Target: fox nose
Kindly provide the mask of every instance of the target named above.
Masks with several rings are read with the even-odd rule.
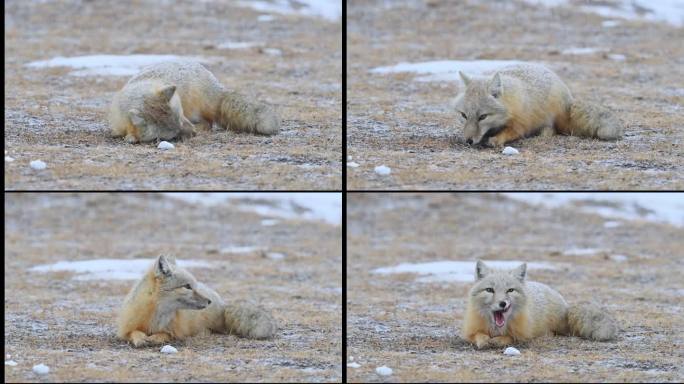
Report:
[[[471,139],[467,139],[466,142],[468,145],[472,145],[473,144],[473,140]]]
[[[504,308],[506,307],[506,303],[505,301],[501,301],[499,304],[500,308]]]
[[[212,304],[211,303],[211,300],[208,300],[208,305]]]

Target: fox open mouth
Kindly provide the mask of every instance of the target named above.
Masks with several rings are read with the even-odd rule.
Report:
[[[493,311],[493,314],[495,322],[497,327],[503,327],[505,323],[505,315],[511,306],[509,305],[506,309],[497,311]]]

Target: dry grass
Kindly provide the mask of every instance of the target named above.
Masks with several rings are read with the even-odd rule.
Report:
[[[681,323],[684,286],[681,277],[684,244],[680,228],[631,220],[616,228],[604,228],[605,219],[596,215],[581,213],[571,207],[553,210],[534,207],[493,194],[400,194],[350,193],[348,198],[347,321],[347,359],[360,363],[360,368],[346,368],[349,382],[454,382],[655,382],[684,380],[683,330]],[[617,319],[620,329],[617,341],[603,343],[562,336],[544,337],[518,347],[523,355],[516,357],[505,357],[499,349],[478,351],[459,336],[469,283],[417,283],[415,274],[377,275],[369,273],[375,268],[440,260],[474,260],[478,258],[551,262],[558,270],[530,270],[527,277],[550,285],[562,293],[569,303],[595,300]],[[566,256],[561,252],[573,247],[603,249],[607,251],[585,256]],[[393,375],[383,378],[375,373],[375,368],[384,365],[394,369]],[[628,261],[617,262],[609,258],[610,254],[626,254]]]
[[[180,202],[163,196],[148,194],[13,194],[6,195],[5,318],[5,349],[19,365],[5,368],[5,382],[46,381],[60,382],[127,381],[168,382],[172,381],[237,382],[320,381],[337,382],[341,381],[341,239],[339,227],[299,220],[283,220],[275,226],[261,226],[262,216],[226,206],[212,208]],[[34,265],[62,260],[80,260],[100,258],[152,258],[162,252],[182,258],[207,260],[217,268],[191,270],[196,277],[216,290],[226,300],[249,299],[271,309],[281,327],[273,340],[255,341],[227,335],[214,335],[170,342],[180,351],[177,355],[163,356],[155,347],[136,349],[115,337],[115,317],[124,297],[134,282],[123,280],[99,281],[76,281],[71,272],[41,274],[27,270]],[[258,253],[224,254],[219,249],[230,245],[256,245],[287,255],[281,260],[271,260]],[[51,371],[45,379],[31,373],[31,366],[41,363],[48,365]]]
[[[53,2],[11,1],[6,4],[6,38],[5,148],[16,161],[6,164],[5,184],[8,189],[341,189],[341,24],[293,15],[281,16],[270,22],[257,22],[255,11],[222,2],[166,2],[162,8],[157,1],[121,2],[97,2],[63,1]],[[152,145],[127,145],[120,139],[109,138],[106,111],[113,95],[128,79],[124,77],[71,77],[67,68],[32,69],[24,66],[29,61],[92,54],[172,54],[212,58],[208,67],[225,86],[273,104],[279,108],[283,121],[282,132],[274,138],[216,130],[202,133],[189,141],[176,143],[174,152],[164,153]],[[264,47],[281,49],[283,56],[271,56],[260,47],[236,50],[219,49],[218,45],[227,41],[252,41],[265,43]],[[29,161],[39,159],[47,163],[48,169],[39,173],[29,168]]]
[[[680,43],[684,38],[684,29],[659,24],[626,21],[613,28],[602,28],[600,17],[571,9],[536,7],[517,2],[473,1],[454,3],[447,0],[410,0],[390,3],[378,1],[350,1],[348,5],[348,153],[361,167],[348,169],[348,187],[352,189],[640,189],[684,189],[684,156],[680,149],[684,142],[684,132],[681,128],[684,81],[684,49]],[[450,103],[459,90],[456,82],[428,83],[414,81],[412,74],[379,75],[368,73],[371,68],[406,62],[418,62],[449,59],[511,59],[546,63],[564,79],[576,97],[602,104],[614,111],[626,125],[625,139],[614,143],[570,137],[533,138],[512,144],[522,152],[519,156],[508,157],[495,150],[475,150],[456,143],[462,133]],[[589,55],[563,55],[559,52],[570,47],[607,47],[611,52]],[[382,163],[393,169],[390,176],[377,176],[372,169]],[[627,58],[623,63],[610,60],[606,53],[624,54]]]

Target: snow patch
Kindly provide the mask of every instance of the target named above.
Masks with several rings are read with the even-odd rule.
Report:
[[[30,167],[35,170],[42,170],[46,169],[46,163],[40,160],[34,160],[30,162]]]
[[[158,145],[158,149],[166,150],[170,149],[174,149],[175,147],[173,144],[166,141],[161,141]]]
[[[476,262],[472,261],[434,261],[436,262],[416,263],[402,263],[396,266],[378,268],[371,271],[372,274],[377,274],[386,275],[390,274],[413,273],[422,276],[416,279],[416,281],[425,283],[436,282],[470,282],[474,281]],[[484,261],[489,266],[496,269],[512,269],[517,267],[523,263],[522,261]],[[556,269],[556,267],[547,262],[527,262],[527,269]]]
[[[517,349],[513,347],[508,347],[504,350],[503,354],[505,355],[512,356],[517,356],[521,354],[521,352]]]
[[[219,252],[223,254],[224,253],[231,253],[235,254],[246,253],[251,253],[262,249],[261,247],[255,246],[229,246],[227,247],[221,248]]]
[[[257,17],[257,21],[262,22],[269,22],[275,20],[275,17],[271,15],[260,15]]]
[[[130,76],[139,72],[144,66],[173,61],[192,60],[206,63],[206,59],[199,57],[188,57],[172,55],[91,55],[89,56],[65,57],[58,57],[48,60],[40,61],[36,61],[26,64],[27,67],[35,68],[56,67],[70,67],[78,70],[70,72],[70,75],[79,76],[96,76],[100,75],[119,76]]]
[[[390,175],[391,173],[391,168],[388,167],[384,165],[379,165],[381,166],[377,166],[373,169],[376,174],[385,176],[386,175]]]
[[[40,265],[29,268],[29,271],[39,272],[43,273],[64,271],[73,272],[77,274],[73,279],[82,281],[91,280],[105,280],[109,279],[122,280],[133,280],[138,279],[152,266],[154,259],[95,259],[91,260],[71,261],[61,261],[56,263]],[[181,267],[188,268],[208,268],[212,265],[205,261],[181,260],[177,260],[177,264]]]
[[[352,362],[347,364],[347,367],[353,368],[357,368],[361,367],[361,365],[355,362]]]
[[[170,345],[164,345],[160,350],[161,353],[170,354],[174,354],[178,352],[178,350],[174,347]]]
[[[593,13],[610,18],[620,18],[630,20],[644,20],[654,22],[664,22],[678,27],[684,25],[684,3],[680,0],[614,0],[609,3],[599,2],[595,4],[585,5],[579,7],[583,12]],[[533,4],[542,4],[548,7],[559,6],[570,6],[571,0],[524,0],[528,3]]]
[[[10,366],[16,366],[18,363],[12,360],[7,360],[6,362],[5,360],[5,365]]]
[[[607,56],[610,60],[617,61],[624,61],[626,60],[626,56],[622,54],[608,54]]]
[[[568,55],[586,55],[604,51],[607,49],[603,48],[587,47],[582,48],[576,47],[572,47],[574,48],[569,48],[562,51],[561,50],[561,54]]]
[[[620,25],[620,22],[615,20],[606,20],[602,22],[602,26],[605,28],[612,28],[617,26]]]
[[[597,214],[610,219],[643,220],[662,223],[667,223],[679,226],[684,226],[684,194],[678,193],[584,193],[510,193],[503,193],[508,197],[535,205],[541,205],[553,208],[573,205],[572,203],[577,201],[598,202],[604,201],[610,204],[603,205],[597,204],[579,205],[579,209],[584,212]]]
[[[257,42],[224,42],[226,43],[219,44],[216,48],[223,49],[245,49],[259,46],[263,45],[263,43]]]
[[[605,252],[607,251],[601,249],[595,248],[570,248],[572,249],[565,250],[562,254],[566,256],[587,256],[594,255]]]
[[[511,65],[523,64],[525,62],[512,60],[478,60],[468,61],[446,60],[435,61],[412,63],[403,62],[392,66],[379,67],[371,69],[370,72],[376,74],[384,74],[408,72],[415,73],[422,76],[416,77],[416,81],[424,82],[461,81],[458,72],[461,71],[468,75],[475,76],[485,75]]]
[[[384,376],[388,376],[392,374],[393,372],[394,371],[390,368],[386,366],[380,366],[382,367],[377,367],[376,370],[375,370],[378,375]]]
[[[622,226],[622,223],[618,221],[607,221],[603,223],[604,228],[616,228]]]
[[[342,13],[342,2],[339,0],[296,0],[300,7],[295,8],[293,2],[289,0],[274,0],[269,2],[257,0],[251,1],[239,1],[237,5],[250,8],[260,12],[277,13],[287,15],[293,15],[295,14],[312,17],[318,17],[328,21],[335,22],[340,20]]]
[[[268,252],[265,254],[267,258],[274,260],[280,260],[285,258],[285,254],[277,252]]]
[[[628,257],[624,255],[618,254],[614,255],[610,255],[610,259],[617,262],[624,262],[628,260]]]
[[[5,156],[5,162],[13,162],[15,159],[9,156]]]
[[[314,221],[323,221],[335,225],[341,225],[342,215],[342,209],[341,193],[249,193],[240,192],[236,193],[164,193],[167,196],[193,203],[198,203],[210,206],[224,204],[234,204],[239,210],[251,211],[263,216],[273,216],[288,219],[296,218]],[[231,202],[231,200],[247,198],[257,200],[265,200],[268,204],[259,203],[258,201],[246,203]]]
[[[265,53],[268,55],[273,56],[282,56],[282,50],[275,48],[264,48],[263,51]]]
[[[360,166],[358,163],[354,162],[348,162],[347,165],[347,167],[354,168],[356,168]]]
[[[263,219],[265,220],[261,220],[261,225],[264,226],[273,226],[280,222],[278,221],[280,220],[268,219]]]

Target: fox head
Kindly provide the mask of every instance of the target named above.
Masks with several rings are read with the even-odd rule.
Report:
[[[493,270],[486,266],[483,262],[478,260],[476,266],[476,282],[470,292],[471,303],[474,303],[481,316],[488,321],[493,333],[502,333],[509,322],[526,303],[526,296],[524,286],[524,281],[526,273],[526,263],[512,270]]]
[[[186,132],[192,132],[194,128],[192,124],[184,115],[180,99],[176,92],[176,86],[170,85],[157,90],[153,90],[143,96],[142,105],[138,108],[133,108],[128,111],[130,122],[140,131],[140,140],[143,142],[153,141],[158,139],[165,140],[173,139]]]
[[[464,136],[468,144],[487,145],[489,138],[495,135],[504,128],[509,118],[506,106],[500,101],[504,91],[500,74],[496,73],[491,79],[471,78],[459,71],[460,76],[466,88],[456,99],[456,108],[459,118],[463,124]]]
[[[174,259],[161,255],[155,261],[152,272],[157,282],[159,303],[159,307],[164,309],[164,311],[174,311],[180,309],[187,309],[198,310],[206,308],[212,301],[197,291],[198,281],[187,271],[177,266]]]

